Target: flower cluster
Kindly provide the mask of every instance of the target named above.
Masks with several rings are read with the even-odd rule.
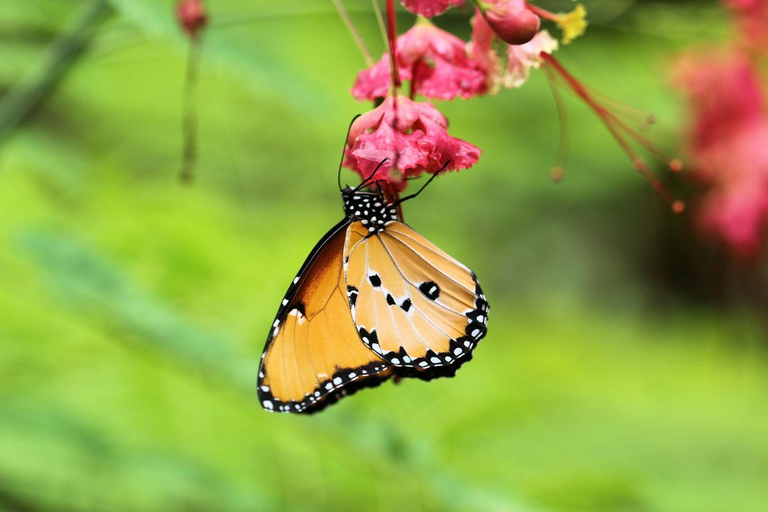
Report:
[[[377,173],[376,179],[396,193],[405,189],[405,179],[437,171],[445,165],[450,169],[466,169],[478,161],[480,149],[448,135],[446,121],[432,104],[414,102],[419,95],[428,100],[468,99],[520,87],[528,81],[532,70],[543,68],[554,88],[560,87],[572,93],[594,111],[629,157],[636,170],[647,177],[653,188],[672,204],[674,211],[681,212],[685,206],[673,198],[633,147],[641,146],[673,170],[681,169],[680,162],[663,156],[626,116],[627,109],[623,106],[614,109],[612,104],[590,90],[565,69],[553,55],[560,45],[568,43],[585,32],[586,10],[580,4],[570,13],[552,13],[523,0],[475,0],[471,39],[467,42],[438,27],[429,19],[464,1],[460,0],[400,0],[405,7],[418,16],[415,25],[399,37],[395,33],[394,0],[387,0],[389,51],[357,76],[351,93],[360,101],[370,100],[384,103],[355,123],[348,143],[345,164],[365,178],[385,156],[388,160]],[[564,171],[567,149],[564,136],[551,175],[559,180]],[[563,35],[559,41],[544,27],[543,23],[553,23]],[[402,81],[409,82],[408,97],[402,97]]]
[[[349,136],[346,164],[372,180],[390,183],[398,193],[404,189],[406,183],[403,178],[417,176],[424,172],[434,174],[445,166],[449,170],[467,169],[479,160],[480,152],[479,148],[447,134],[447,119],[429,102],[416,102],[404,97],[389,97],[380,106],[358,118],[352,125]],[[375,177],[371,175],[378,166]]]
[[[768,224],[768,105],[760,70],[762,53],[753,51],[766,43],[768,24],[768,1],[731,0],[726,3],[734,9],[738,27],[737,40],[723,48],[690,51],[677,61],[673,75],[673,84],[687,96],[691,118],[687,134],[687,143],[693,167],[690,176],[703,190],[696,202],[695,220],[702,231],[725,245],[733,256],[743,262],[754,262],[763,252]],[[763,30],[746,30],[763,23]]]
[[[472,167],[479,159],[480,149],[449,135],[445,118],[432,103],[415,100],[419,97],[440,101],[470,98],[497,93],[503,88],[518,88],[528,80],[531,71],[545,64],[545,55],[551,55],[559,46],[558,40],[541,28],[542,20],[556,24],[563,31],[563,42],[568,42],[582,33],[586,26],[584,9],[580,5],[572,13],[554,14],[528,4],[525,0],[494,0],[476,1],[475,15],[472,19],[472,38],[468,42],[438,27],[429,19],[465,2],[461,0],[401,0],[403,5],[418,16],[415,25],[401,35],[396,35],[394,8],[394,0],[387,0],[387,13],[389,50],[380,59],[358,74],[352,89],[353,96],[360,101],[382,102],[376,108],[356,121],[351,130],[346,152],[345,165],[365,178],[386,158],[386,163],[380,166],[375,179],[390,193],[400,193],[406,186],[406,179],[443,169],[464,169]],[[407,95],[401,90],[403,81],[408,83]]]
[[[473,60],[467,56],[465,41],[437,27],[425,18],[421,18],[413,28],[397,38],[395,55],[399,73],[401,79],[411,81],[412,95],[419,94],[431,99],[450,100],[459,97],[466,99],[485,93],[485,75]],[[359,74],[351,93],[359,100],[372,100],[386,97],[391,86],[389,55],[384,55],[376,64]]]

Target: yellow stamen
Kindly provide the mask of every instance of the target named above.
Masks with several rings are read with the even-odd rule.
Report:
[[[562,44],[568,44],[575,39],[584,34],[588,24],[586,17],[587,13],[585,7],[579,3],[573,11],[558,16],[557,23],[563,34]]]

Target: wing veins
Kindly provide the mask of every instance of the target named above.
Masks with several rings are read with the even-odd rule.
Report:
[[[387,254],[394,267],[405,281],[405,279],[403,275],[383,241],[377,232],[376,237],[384,250]],[[429,350],[433,350],[431,345],[423,338],[410,317],[405,313],[406,317],[413,328],[419,339]],[[388,310],[400,342],[400,346],[404,348],[402,342],[403,338],[399,334],[396,323],[390,309],[390,305],[386,305]],[[418,310],[413,304],[408,286],[404,287],[408,298],[410,300],[413,307]],[[419,311],[424,317],[424,314]]]
[[[412,300],[412,307],[436,329],[449,339],[455,339],[446,333],[438,326],[423,312],[419,309]],[[418,289],[413,283],[406,278],[386,246],[382,241],[382,245],[385,250],[403,279],[407,283],[413,288]],[[466,318],[466,316],[447,307],[447,306],[434,302],[435,304],[463,318]],[[418,335],[418,330],[409,317],[409,320],[414,327],[414,329]],[[424,344],[432,351],[432,346],[426,343]],[[410,299],[410,292],[409,297]]]
[[[385,244],[383,244],[387,253],[400,274],[406,283],[418,290],[418,286],[416,285],[405,276],[402,271],[396,263],[393,257],[387,248]],[[432,303],[450,312],[460,316],[466,318],[466,315],[447,306],[436,301],[433,301]],[[454,295],[454,298],[458,299],[459,298]]]
[[[425,258],[422,257],[416,250],[403,240],[391,233],[387,233],[390,237],[398,242],[415,254],[441,274],[461,288],[468,291],[474,295],[475,291],[458,282],[452,277],[448,275],[441,269]],[[395,231],[393,233],[401,234],[406,238],[412,241],[433,254],[452,264],[457,264],[456,260],[447,259],[442,255],[438,253],[411,237]],[[458,266],[464,270],[471,273],[466,267],[459,263]]]

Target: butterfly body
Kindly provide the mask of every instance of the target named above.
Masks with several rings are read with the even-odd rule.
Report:
[[[392,376],[413,377],[425,380],[453,375],[462,364],[471,359],[472,351],[486,332],[488,304],[475,276],[471,271],[398,220],[397,205],[378,193],[346,188],[342,192],[346,217],[330,230],[313,249],[283,299],[265,347],[259,371],[258,394],[263,406],[267,411],[313,413],[362,388],[377,386]]]
[[[344,208],[347,219],[351,222],[359,221],[370,233],[376,233],[384,231],[388,223],[394,221],[398,220],[397,206],[390,203],[381,195],[373,192],[357,191],[348,187],[342,191],[342,197],[344,201]]]

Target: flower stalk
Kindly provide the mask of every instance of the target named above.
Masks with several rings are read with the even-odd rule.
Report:
[[[675,213],[681,213],[686,209],[683,201],[676,199],[659,178],[655,175],[629,141],[633,141],[644,148],[673,172],[680,172],[683,167],[682,161],[678,159],[669,159],[647,138],[631,127],[593,93],[562,66],[558,60],[546,52],[542,52],[540,56],[551,70],[550,75],[553,85],[559,85],[558,78],[562,80],[563,84],[595,113],[631,161],[636,171],[645,177],[656,192],[669,203]]]

